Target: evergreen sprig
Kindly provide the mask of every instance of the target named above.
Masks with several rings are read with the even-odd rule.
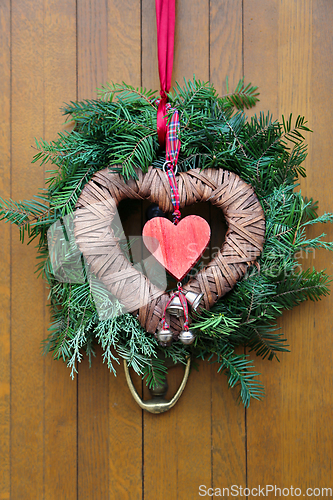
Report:
[[[223,168],[234,172],[253,186],[265,212],[266,224],[265,244],[261,257],[229,294],[215,304],[211,311],[202,310],[200,316],[193,319],[192,327],[196,332],[195,344],[187,347],[177,341],[163,350],[152,335],[148,335],[132,315],[123,312],[119,303],[90,275],[76,246],[71,225],[76,202],[83,188],[95,172],[107,167],[122,173],[125,179],[136,177],[135,168],[146,172],[149,164],[162,169],[166,154],[160,149],[156,129],[157,93],[143,88],[137,88],[124,84],[107,84],[98,91],[99,99],[68,103],[63,112],[75,125],[73,132],[59,134],[55,141],[36,140],[37,151],[33,161],[50,166],[46,187],[34,199],[27,201],[0,200],[0,218],[18,226],[21,239],[35,240],[39,251],[37,269],[47,280],[52,318],[48,339],[44,341],[45,352],[52,352],[54,358],[65,360],[74,376],[84,353],[91,359],[95,354],[95,345],[100,344],[103,351],[103,360],[114,374],[121,357],[152,386],[163,382],[166,370],[164,359],[185,364],[188,355],[216,363],[219,371],[227,375],[230,387],[239,386],[241,399],[246,407],[252,398],[259,399],[264,393],[251,359],[235,350],[240,344],[263,358],[271,359],[288,350],[287,340],[277,326],[277,320],[286,309],[290,309],[308,299],[316,301],[329,293],[329,278],[325,272],[301,268],[300,254],[319,248],[332,249],[332,243],[324,241],[324,233],[311,239],[307,235],[307,227],[314,224],[333,222],[333,214],[317,215],[318,203],[306,198],[296,189],[298,177],[306,175],[303,163],[307,154],[304,134],[310,131],[304,117],[283,117],[281,123],[273,119],[269,113],[256,115],[247,120],[243,109],[253,107],[258,99],[257,88],[241,80],[234,91],[220,97],[211,83],[194,79],[181,85],[177,83],[168,96],[170,104],[179,110],[181,147],[178,164],[181,171],[197,168]]]

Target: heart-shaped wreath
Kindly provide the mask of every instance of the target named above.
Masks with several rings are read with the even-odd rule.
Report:
[[[165,181],[165,175],[161,170],[150,167],[146,175],[138,171],[136,180],[125,183],[120,175],[107,169],[97,172],[83,190],[78,201],[75,216],[75,230],[76,242],[87,261],[90,270],[121,303],[127,310],[131,310],[148,333],[155,333],[161,320],[165,307],[171,297],[171,293],[165,292],[153,285],[147,277],[132,265],[122,251],[111,225],[119,202],[123,199],[146,199],[159,205],[164,212],[172,212],[172,206],[169,186]],[[243,277],[249,265],[253,264],[263,248],[265,228],[263,211],[252,187],[248,185],[235,174],[221,169],[206,169],[201,173],[197,168],[179,174],[178,187],[180,194],[180,207],[210,200],[212,204],[222,209],[229,229],[222,247],[216,254],[211,262],[192,277],[184,287],[184,291],[191,291],[201,296],[206,310],[210,309],[217,301],[233,288],[238,280]],[[175,332],[182,330],[183,324],[178,316],[171,315],[169,322]],[[176,229],[167,219],[160,219]]]
[[[256,88],[240,82],[234,93],[219,97],[212,85],[195,80],[186,82],[183,88],[177,85],[168,96],[170,107],[179,111],[181,149],[178,160],[178,184],[181,206],[209,199],[223,210],[229,230],[222,249],[205,269],[197,265],[198,274],[184,285],[184,290],[205,294],[196,315],[192,317],[191,330],[195,331],[195,342],[188,347],[177,340],[162,348],[153,334],[158,326],[168,295],[152,285],[125,257],[127,243],[122,247],[122,236],[110,230],[111,215],[121,198],[150,199],[166,211],[171,210],[169,188],[163,169],[165,154],[159,145],[156,127],[157,104],[155,92],[123,85],[108,85],[99,92],[100,99],[73,103],[65,107],[65,113],[76,125],[71,133],[61,133],[55,142],[38,141],[35,161],[51,162],[55,167],[44,190],[32,201],[17,202],[0,199],[0,217],[18,225],[23,242],[25,232],[30,239],[39,238],[38,248],[40,253],[38,267],[49,285],[53,318],[45,349],[67,362],[74,375],[84,351],[91,358],[96,342],[103,348],[103,359],[112,371],[120,356],[152,385],[165,377],[164,356],[185,363],[188,355],[217,362],[219,370],[227,373],[230,386],[240,385],[240,394],[244,405],[263,396],[263,389],[248,355],[235,354],[235,348],[242,344],[258,355],[272,359],[287,349],[285,340],[276,327],[276,321],[285,309],[290,309],[306,299],[316,300],[328,293],[328,276],[322,271],[302,270],[296,256],[320,247],[332,250],[332,244],[323,241],[323,235],[309,240],[306,235],[306,225],[333,220],[332,214],[316,215],[317,204],[303,197],[295,188],[298,175],[306,176],[302,164],[306,155],[303,133],[309,130],[304,119],[273,121],[269,114],[256,116],[247,121],[243,109],[253,106],[257,100]],[[149,295],[147,303],[123,314],[122,305],[109,294],[122,299],[123,283],[129,279],[137,279],[131,300],[135,302],[137,286]],[[172,326],[177,333],[181,327],[179,318],[172,316]],[[125,268],[128,274],[116,275]]]

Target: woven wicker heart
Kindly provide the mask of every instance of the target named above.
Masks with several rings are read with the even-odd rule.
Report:
[[[111,227],[111,223],[116,213],[116,208],[120,201],[127,198],[136,199],[146,199],[153,203],[157,203],[164,212],[173,212],[169,183],[163,170],[149,168],[148,173],[137,172],[138,179],[125,182],[121,176],[107,169],[97,172],[85,186],[78,200],[74,223],[76,241],[91,270],[114,296],[138,318],[142,326],[149,332],[154,333],[157,329],[170,294],[162,291],[150,282],[147,277],[134,268],[123,253]],[[249,265],[253,264],[261,252],[264,242],[265,224],[264,213],[252,187],[244,182],[234,173],[220,169],[207,169],[203,171],[194,168],[186,173],[180,172],[177,177],[181,208],[199,202],[209,201],[223,211],[228,229],[222,248],[215,254],[214,259],[185,285],[184,289],[199,293],[203,292],[202,306],[208,310],[220,298],[232,289],[239,279],[243,277]],[[182,327],[182,319],[170,315],[169,323],[173,331],[180,331]]]
[[[166,218],[158,217],[149,220],[145,225],[142,232],[144,244],[157,260],[176,280],[181,281],[198,261],[206,249],[210,239],[210,228],[206,220],[201,217],[195,215],[191,215],[184,218],[176,225]]]

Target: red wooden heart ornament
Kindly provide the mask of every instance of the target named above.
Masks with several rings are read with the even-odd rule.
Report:
[[[175,278],[180,281],[198,261],[206,249],[209,242],[211,233],[209,224],[201,217],[195,215],[191,215],[184,218],[175,226],[168,218],[156,217],[148,221],[145,225],[142,232],[144,244],[162,266]]]

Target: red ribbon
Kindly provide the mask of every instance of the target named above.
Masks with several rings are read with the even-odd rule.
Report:
[[[167,118],[166,117],[167,111],[166,109],[167,97],[166,93],[170,90],[173,65],[174,43],[175,21],[175,0],[155,0],[156,8],[157,35],[158,55],[158,61],[160,84],[160,92],[161,98],[158,106],[157,117],[157,126],[158,138],[160,146],[163,147],[165,143]]]
[[[174,297],[178,296],[182,305],[184,314],[184,320],[185,318],[183,329],[185,330],[189,330],[189,320],[188,305],[187,300],[185,296],[184,291],[182,288],[181,283],[177,284],[178,291],[174,292],[167,303],[164,310],[162,318],[162,328],[165,329],[169,329],[169,325],[166,321],[166,317],[165,319],[167,309],[170,304],[174,298]]]

